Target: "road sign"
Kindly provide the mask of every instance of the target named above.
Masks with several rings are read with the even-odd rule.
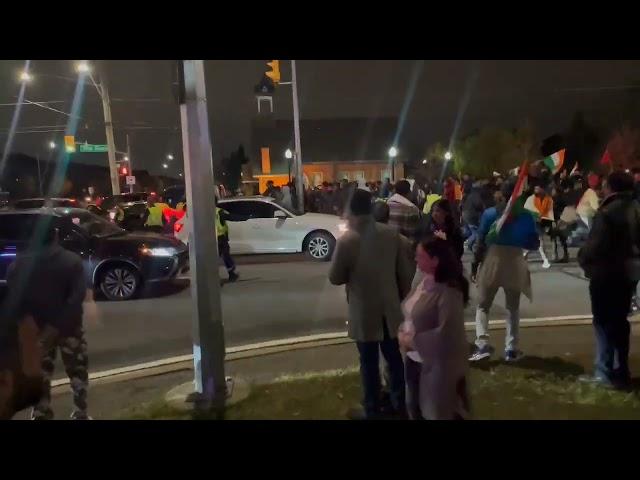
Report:
[[[85,153],[99,153],[108,152],[108,145],[92,144],[79,144],[79,151]]]
[[[126,185],[135,185],[136,183],[136,177],[134,176],[126,176]]]

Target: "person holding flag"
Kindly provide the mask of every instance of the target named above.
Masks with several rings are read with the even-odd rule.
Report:
[[[505,361],[515,361],[521,358],[522,352],[518,349],[519,337],[519,310],[521,293],[532,301],[531,281],[527,263],[522,254],[523,249],[534,250],[539,247],[539,238],[532,213],[524,208],[524,193],[529,163],[525,161],[519,172],[518,179],[514,186],[512,181],[505,182],[495,196],[496,206],[486,210],[481,218],[474,250],[474,265],[480,265],[477,276],[478,306],[476,312],[476,348],[469,360],[473,362],[490,357],[494,350],[489,341],[488,315],[496,294],[500,288],[504,289],[508,314],[506,321]]]
[[[544,249],[544,234],[550,234],[555,220],[554,215],[554,203],[552,198],[542,187],[537,185],[534,189],[534,194],[529,197],[525,203],[525,208],[533,213],[535,219],[538,226],[540,241],[540,245],[538,250],[543,261],[542,268],[547,269],[551,266]]]

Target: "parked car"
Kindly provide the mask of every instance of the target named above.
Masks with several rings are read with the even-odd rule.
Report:
[[[184,244],[173,238],[148,233],[136,234],[129,233],[110,222],[83,209],[71,208],[56,208],[52,209],[0,211],[0,284],[6,283],[7,270],[17,252],[26,247],[33,235],[38,220],[52,221],[59,230],[61,244],[69,250],[78,253],[84,261],[88,284],[101,292],[109,300],[127,300],[133,298],[144,284],[169,281],[188,270],[188,251]]]
[[[30,199],[24,199],[16,201],[13,205],[14,210],[15,209],[21,210],[48,207],[80,207],[79,203],[76,199],[70,198],[32,198]]]
[[[305,252],[311,259],[318,261],[327,261],[331,259],[337,238],[348,229],[345,221],[333,215],[314,213],[296,214],[277,204],[272,198],[257,196],[255,197],[242,197],[220,200],[218,206],[233,214],[251,217],[245,222],[228,222],[229,230],[229,241],[232,254],[252,254]],[[175,236],[184,243],[188,243],[190,224],[187,214],[174,225]]]

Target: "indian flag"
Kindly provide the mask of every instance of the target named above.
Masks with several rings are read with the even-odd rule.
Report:
[[[524,201],[527,199],[521,198],[526,186],[528,171],[528,163],[526,160],[520,168],[517,181],[512,194],[501,217],[497,221],[495,225],[495,233],[498,234],[507,221],[524,211]]]
[[[560,170],[562,169],[564,161],[565,153],[565,149],[563,149],[543,159],[543,163],[548,167],[552,174],[556,174]]]

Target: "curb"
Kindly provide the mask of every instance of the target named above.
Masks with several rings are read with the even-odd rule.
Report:
[[[336,332],[274,340],[227,348],[225,358],[226,362],[299,350],[344,344],[353,342],[348,336],[347,332]],[[104,384],[143,378],[192,369],[193,365],[193,354],[188,354],[154,361],[91,373],[88,377],[92,384]],[[592,324],[592,315],[562,316],[521,319],[520,324],[521,328],[579,326]],[[490,320],[489,325],[489,330],[496,330],[504,328],[505,320]],[[70,383],[68,378],[51,381],[52,389],[56,390]],[[465,322],[465,331],[475,331],[475,322]],[[633,324],[640,324],[640,314],[628,320]]]

